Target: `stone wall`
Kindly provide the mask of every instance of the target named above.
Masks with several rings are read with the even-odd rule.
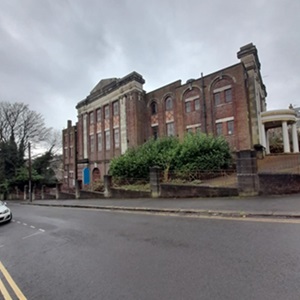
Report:
[[[259,178],[260,186],[260,194],[265,195],[273,195],[277,194],[279,195],[296,193],[300,193],[300,174],[288,174],[260,173],[262,174],[258,174]]]
[[[160,198],[180,198],[203,197],[221,197],[238,196],[238,190],[235,188],[216,187],[202,186],[186,185],[164,184],[160,184]]]

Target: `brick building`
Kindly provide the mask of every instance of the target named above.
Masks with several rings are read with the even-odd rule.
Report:
[[[122,78],[115,78],[103,79],[97,84],[86,98],[77,104],[78,122],[74,126],[68,120],[68,127],[63,131],[64,159],[64,186],[70,188],[74,186],[76,177],[82,185],[87,185],[102,178],[108,172],[110,159],[125,152],[128,148],[142,144],[151,137],[159,137],[173,135],[182,138],[186,132],[198,130],[207,134],[222,135],[227,139],[233,151],[253,149],[255,144],[262,144],[260,113],[266,110],[266,90],[261,77],[259,60],[256,48],[252,43],[240,48],[237,55],[241,62],[197,79],[190,79],[184,84],[179,80],[147,93],[143,89],[144,79],[140,74],[133,72]],[[75,157],[75,148],[78,152]]]

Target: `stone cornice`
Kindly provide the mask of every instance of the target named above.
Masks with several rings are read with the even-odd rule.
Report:
[[[135,81],[141,84],[145,84],[145,81],[141,75],[134,71],[134,72],[131,73],[122,78],[116,80],[108,84],[101,89],[96,91],[92,93],[83,100],[78,103],[76,107],[76,109],[78,109],[91,103],[95,101],[104,96],[109,94],[123,86],[124,86],[130,82]]]

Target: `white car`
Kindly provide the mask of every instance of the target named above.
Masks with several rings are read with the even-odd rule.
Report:
[[[7,207],[5,202],[1,201],[0,202],[0,223],[9,222],[12,220],[12,215],[11,210]]]

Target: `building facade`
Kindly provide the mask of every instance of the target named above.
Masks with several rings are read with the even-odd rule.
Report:
[[[255,145],[262,144],[262,138],[260,113],[266,110],[266,89],[263,83],[260,71],[260,64],[256,47],[252,43],[240,48],[237,54],[240,61],[236,64],[197,79],[191,79],[184,83],[179,80],[147,93],[143,90],[144,79],[140,74],[133,72],[122,78],[112,78],[101,80],[94,88],[87,97],[77,104],[78,122],[73,127],[69,120],[67,129],[63,130],[64,160],[64,186],[74,186],[76,178],[83,187],[99,180],[108,173],[110,160],[114,157],[125,153],[128,148],[140,145],[152,137],[156,138],[171,135],[181,138],[188,132],[200,131],[207,134],[222,135],[227,139],[233,151],[253,149]]]

